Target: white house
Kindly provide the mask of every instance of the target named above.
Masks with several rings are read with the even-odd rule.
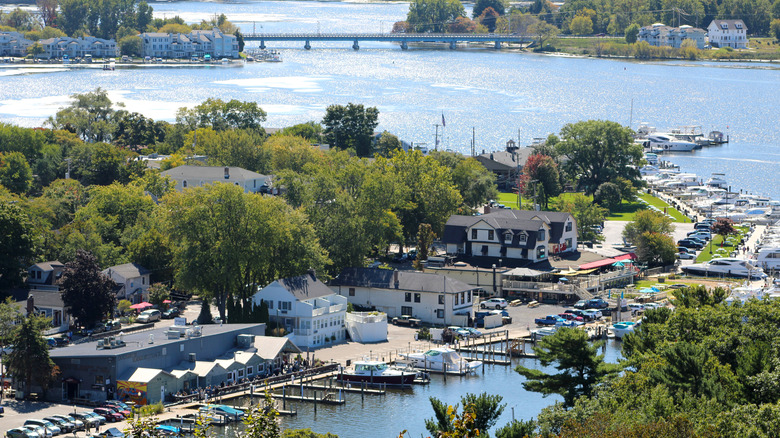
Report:
[[[222,33],[218,28],[208,30],[194,30],[188,34],[172,33],[142,33],[138,36],[142,39],[142,55],[151,57],[174,58],[204,57],[206,55],[216,58],[228,57],[233,58],[239,58],[238,43],[235,35]]]
[[[500,258],[510,263],[517,260],[536,262],[544,260],[551,254],[577,251],[577,222],[571,214],[563,212],[512,210],[503,209],[480,216],[466,216],[452,215],[446,223],[442,240],[446,245],[448,254],[473,258],[479,262],[480,256],[488,264]]]
[[[345,322],[347,303],[347,298],[338,295],[326,285],[318,280],[312,271],[305,275],[277,280],[257,292],[253,298],[253,302],[259,306],[263,300],[267,303],[271,320],[276,322],[290,333],[289,338],[299,347],[320,347],[346,339]]]
[[[709,43],[714,47],[730,47],[738,49],[744,49],[748,48],[747,28],[742,20],[724,20],[714,19],[707,28],[708,32]]]
[[[702,29],[697,28],[687,25],[676,27],[666,26],[660,22],[653,25],[642,27],[639,32],[637,37],[639,41],[645,41],[654,46],[667,46],[676,48],[680,48],[685,40],[690,40],[695,42],[697,48],[703,49],[705,45],[705,38],[706,32]]]
[[[167,176],[176,183],[175,187],[178,192],[188,188],[199,187],[217,182],[230,184],[234,184],[243,188],[245,192],[249,192],[256,193],[262,191],[263,187],[268,188],[271,183],[271,177],[241,168],[237,167],[199,166],[183,165],[165,171],[160,174],[163,176]]]
[[[70,313],[70,308],[66,306],[59,291],[34,290],[28,295],[27,300],[19,302],[16,304],[21,313],[28,315],[33,313],[50,318],[52,327],[44,332],[45,335],[67,332],[74,321]]]
[[[148,299],[148,289],[150,285],[150,274],[152,273],[142,266],[134,263],[128,263],[120,265],[109,267],[102,272],[114,281],[117,285],[116,291],[118,299],[127,299],[134,303],[139,303]]]
[[[37,57],[44,58],[62,58],[65,54],[71,58],[82,57],[86,55],[90,55],[94,57],[114,57],[118,55],[118,48],[115,40],[111,39],[104,39],[89,36],[81,38],[57,37],[40,40],[39,42],[42,46],[44,51]]]
[[[34,43],[33,41],[26,39],[20,32],[0,32],[0,56],[15,56],[22,57],[27,55],[27,48]]]
[[[394,271],[376,268],[345,268],[330,284],[331,288],[341,296],[345,297],[353,304],[378,310],[386,313],[389,318],[405,315],[410,315],[427,323],[438,325],[466,324],[473,315],[473,296],[478,288],[442,275],[412,271]]]

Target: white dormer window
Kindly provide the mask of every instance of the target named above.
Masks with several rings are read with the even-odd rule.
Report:
[[[518,236],[519,243],[523,244],[527,242],[527,235],[525,232],[521,232]]]
[[[504,236],[504,242],[508,244],[511,244],[513,235],[510,232],[506,232]]]

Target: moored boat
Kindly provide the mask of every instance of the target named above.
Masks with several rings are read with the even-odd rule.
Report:
[[[418,374],[416,371],[389,366],[385,362],[377,361],[356,361],[352,367],[342,370],[339,375],[339,380],[350,382],[364,382],[372,384],[403,385],[411,385],[414,381]]]
[[[639,322],[626,321],[624,322],[619,322],[615,323],[611,326],[611,330],[614,335],[616,339],[622,339],[626,335],[634,332],[635,328],[641,323]]]
[[[458,352],[448,347],[439,347],[424,352],[402,353],[400,355],[403,361],[416,368],[436,372],[442,372],[460,374],[466,374],[474,371],[483,365],[482,361],[474,360],[468,360],[460,356]]]

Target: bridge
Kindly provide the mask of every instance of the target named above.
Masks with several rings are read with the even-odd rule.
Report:
[[[452,34],[430,33],[360,33],[356,34],[346,33],[256,33],[243,35],[244,41],[259,41],[261,50],[266,48],[266,42],[273,41],[304,41],[304,49],[310,50],[312,41],[345,41],[352,42],[352,48],[358,50],[360,41],[398,42],[403,50],[407,49],[410,42],[441,42],[449,44],[450,49],[455,49],[458,42],[493,43],[496,49],[500,49],[502,43],[527,43],[533,41],[533,36],[527,35],[503,34]]]

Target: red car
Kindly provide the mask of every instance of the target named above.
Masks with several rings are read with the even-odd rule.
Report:
[[[131,414],[130,410],[126,409],[121,406],[114,403],[113,403],[108,402],[104,403],[102,407],[104,407],[114,411],[114,412],[119,413],[123,415],[123,417],[127,418],[131,416]]]
[[[98,407],[98,408],[93,409],[93,412],[106,418],[107,421],[111,422],[115,422],[124,420],[124,416],[122,414],[115,412],[111,409]]]
[[[557,316],[559,316],[567,320],[571,320],[580,322],[584,322],[584,319],[580,316],[570,313],[561,313]]]

